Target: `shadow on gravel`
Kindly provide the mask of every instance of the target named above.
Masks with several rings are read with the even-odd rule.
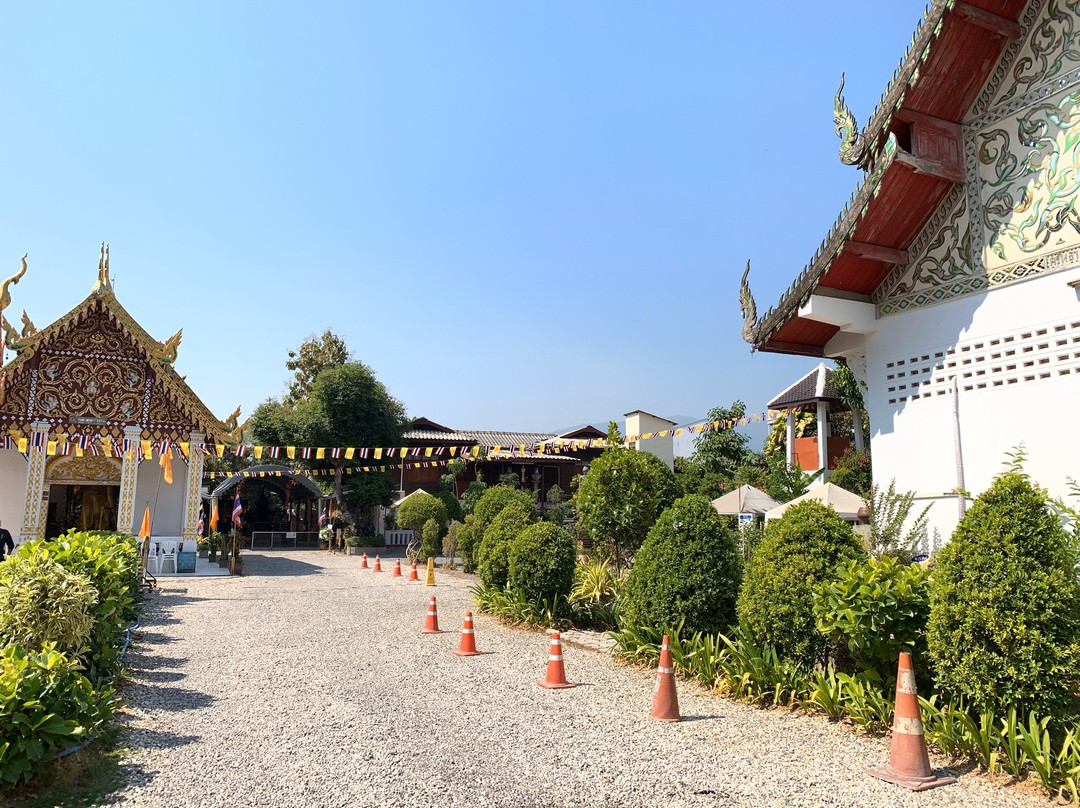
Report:
[[[186,678],[187,674],[179,671],[161,670],[144,670],[140,672],[140,680],[156,683],[168,683],[180,681],[181,679]]]
[[[705,721],[718,720],[720,716],[689,716],[683,715],[681,718],[681,722],[692,722]]]
[[[133,633],[132,637],[132,641],[137,644],[146,645],[163,645],[178,642],[176,638],[166,635],[154,632],[140,630]]]
[[[215,698],[201,691],[166,685],[160,686],[140,680],[137,685],[141,693],[137,700],[141,707],[168,712],[182,712],[207,708],[215,702]]]
[[[244,577],[291,577],[323,574],[323,570],[318,566],[292,558],[282,557],[276,557],[270,558],[247,555],[244,570]]]
[[[132,750],[145,749],[170,749],[201,742],[203,740],[200,736],[188,735],[179,735],[171,732],[142,728],[128,727],[124,733],[123,738],[128,749]],[[142,778],[148,782],[150,778]]]

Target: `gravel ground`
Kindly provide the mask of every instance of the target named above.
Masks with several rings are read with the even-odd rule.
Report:
[[[616,665],[601,653],[569,645],[564,648],[567,677],[582,686],[561,692],[541,689],[548,649],[546,635],[508,628],[482,615],[475,620],[480,657],[455,657],[463,611],[471,605],[467,576],[440,573],[436,589],[360,569],[358,559],[315,553],[247,554],[244,577],[164,582],[160,593],[151,595],[128,659],[134,682],[124,693],[131,702],[124,739],[132,751],[125,767],[128,786],[114,795],[112,804],[171,808],[229,806],[725,806],[1043,806],[1047,800],[994,785],[979,775],[966,775],[955,785],[915,795],[867,776],[865,769],[888,762],[887,741],[859,737],[820,718],[746,707],[680,682],[683,723],[667,724],[647,720],[655,673]],[[442,635],[420,636],[428,598],[437,594]]]

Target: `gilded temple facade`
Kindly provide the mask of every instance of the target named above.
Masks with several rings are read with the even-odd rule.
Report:
[[[174,369],[181,332],[162,343],[152,338],[117,301],[111,281],[107,248],[103,244],[96,283],[88,297],[59,320],[38,331],[24,312],[22,330],[17,332],[4,312],[5,347],[16,355],[0,372],[0,519],[20,542],[61,534],[68,529],[117,529],[136,534],[147,506],[151,508],[154,536],[196,537],[205,442],[221,439],[226,427],[212,415]],[[25,258],[22,271],[3,285],[0,295],[0,312],[10,304],[9,286],[25,273]],[[170,454],[171,475],[167,475],[162,453]]]

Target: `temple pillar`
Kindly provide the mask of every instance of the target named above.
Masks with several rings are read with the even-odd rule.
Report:
[[[139,444],[142,434],[142,428],[138,426],[128,426],[124,428],[123,457],[117,520],[117,530],[126,533],[133,533],[134,519],[136,483],[141,448]]]
[[[789,409],[787,413],[787,435],[786,439],[787,453],[787,464],[790,468],[794,467],[797,461],[797,457],[795,449],[795,424],[796,414],[794,409]]]
[[[854,437],[854,443],[855,451],[860,452],[864,450],[864,438],[862,428],[862,410],[854,408],[852,414]]]
[[[184,540],[198,540],[198,515],[200,503],[200,491],[204,460],[203,446],[205,437],[204,433],[197,431],[192,431],[189,438],[188,469],[185,510],[183,515],[182,536]]]
[[[825,482],[828,472],[828,425],[827,418],[828,402],[820,400],[817,403],[817,432],[818,438],[817,443],[819,468],[823,471],[821,480]]]
[[[44,537],[48,499],[45,484],[45,466],[49,424],[44,421],[35,421],[31,427],[31,433],[28,444],[28,464],[25,491],[23,523],[19,538],[23,543]],[[40,448],[35,448],[35,438],[39,435]]]

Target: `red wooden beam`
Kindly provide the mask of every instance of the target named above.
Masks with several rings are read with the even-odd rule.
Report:
[[[962,129],[961,124],[945,120],[911,109],[901,107],[895,114],[896,119],[910,123],[938,129],[958,139],[962,139]]]
[[[824,353],[823,346],[772,340],[769,340],[758,349],[763,352],[772,352],[803,355],[814,357],[823,357]]]
[[[1020,39],[1021,34],[1019,23],[1010,19],[971,5],[965,2],[956,2],[953,12],[971,23],[992,33],[1010,40]]]
[[[909,256],[908,251],[901,249],[855,241],[847,241],[844,246],[845,250],[859,257],[888,264],[905,265],[909,263]]]
[[[965,182],[965,174],[963,165],[958,163],[917,157],[901,150],[897,150],[896,161],[912,168],[917,173],[922,174],[955,183]]]

